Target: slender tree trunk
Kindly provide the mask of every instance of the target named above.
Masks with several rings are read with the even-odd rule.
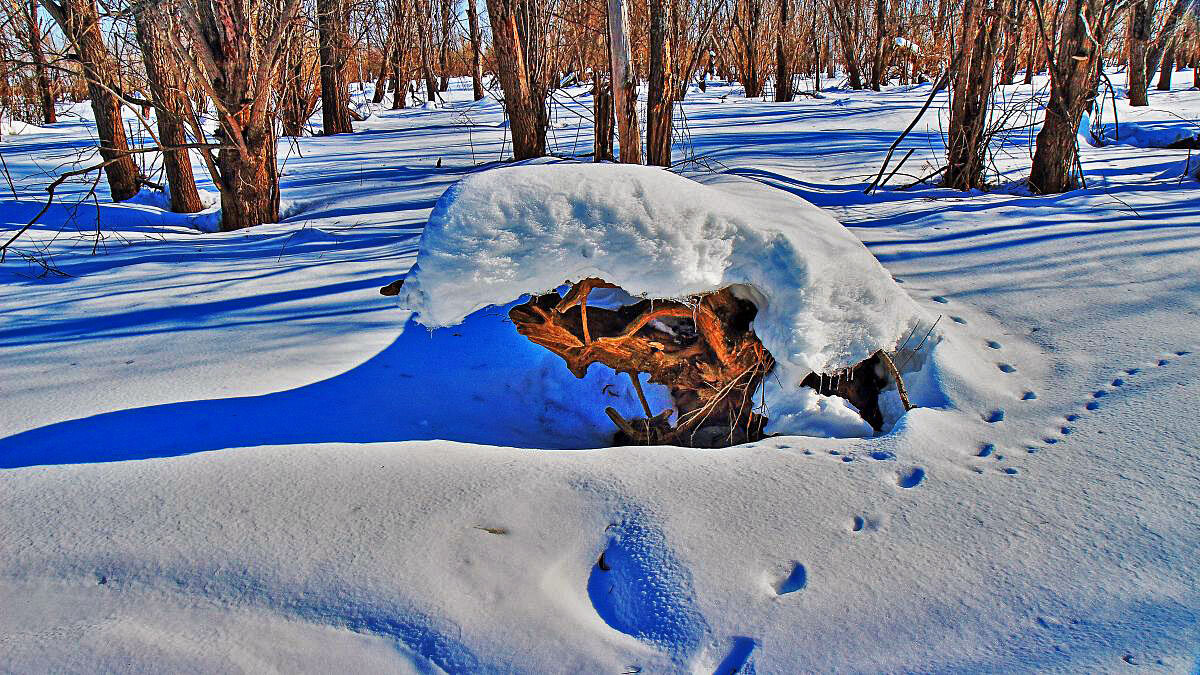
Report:
[[[1153,13],[1152,0],[1138,0],[1130,6],[1129,12],[1127,36],[1127,56],[1128,60],[1127,75],[1128,98],[1130,106],[1148,106],[1147,92],[1150,74],[1148,70],[1147,57],[1148,42],[1150,37],[1150,23]]]
[[[1026,9],[1024,0],[1016,0],[1010,4],[1011,12],[1008,19],[1008,29],[1005,33],[1005,49],[1001,67],[1000,84],[1012,85],[1015,78],[1020,42],[1023,33],[1022,28],[1022,20]]]
[[[793,68],[790,57],[791,33],[791,13],[790,0],[778,0],[780,23],[776,39],[776,70],[775,101],[780,102],[790,102],[794,98],[793,75]]]
[[[628,0],[607,0],[613,99],[619,143],[620,161],[624,163],[641,164],[642,160],[640,131],[637,118],[636,80],[631,66],[632,56],[629,35]]]
[[[605,73],[594,70],[593,75],[593,112],[595,121],[594,128],[594,149],[593,162],[613,161],[613,136],[614,132],[613,105],[613,98],[611,82]]]
[[[439,60],[440,64],[440,73],[439,92],[448,92],[450,67],[449,58],[449,49],[452,36],[452,21],[454,17],[454,0],[441,0],[440,15],[441,27]]]
[[[156,118],[159,140],[165,147],[182,146],[188,143],[184,120],[188,109],[183,80],[173,64],[169,48],[161,31],[174,30],[170,16],[162,4],[146,3],[135,10],[135,35],[141,49],[147,78],[157,112]],[[196,187],[189,151],[185,149],[167,150],[163,153],[163,163],[169,187],[171,210],[180,213],[194,213],[202,210],[203,206]]]
[[[485,94],[483,84],[482,53],[482,40],[475,0],[466,0],[466,7],[472,52],[472,63],[471,67],[473,95],[475,101],[483,100]]]
[[[1104,54],[1092,42],[1092,28],[1083,19],[1088,19],[1099,32],[1094,36],[1102,45],[1108,34],[1101,30],[1102,22],[1098,21],[1096,9],[1104,0],[1068,0],[1054,62],[1050,66],[1051,89],[1042,129],[1038,133],[1029,184],[1034,191],[1044,194],[1061,193],[1074,188],[1073,170],[1077,161],[1077,134],[1082,115],[1095,99],[1098,68]]]
[[[42,42],[42,37],[38,20],[38,7],[37,0],[30,0],[26,12],[27,29],[30,53],[34,63],[36,82],[42,114],[42,119],[45,125],[54,124],[57,120],[53,91],[47,68],[47,62]]]
[[[397,40],[394,46],[394,70],[395,86],[393,90],[391,109],[395,110],[405,108],[407,104],[407,97],[409,82],[409,73],[405,59],[405,47],[401,40]]]
[[[493,45],[497,67],[497,74],[504,92],[504,102],[509,121],[514,157],[519,160],[543,156],[545,151],[544,101],[535,100],[536,83],[531,82],[526,63],[524,44],[518,23],[518,14],[523,10],[518,5],[523,0],[488,0],[487,4],[493,36]]]
[[[427,0],[423,0],[425,4],[425,9],[417,19],[418,23],[418,37],[420,45],[420,56],[422,72],[426,86],[427,100],[432,103],[437,99],[438,84],[432,65],[432,14]]]
[[[132,198],[139,190],[140,178],[138,168],[130,155],[122,119],[120,101],[110,88],[117,83],[118,66],[105,44],[94,0],[66,0],[61,6],[50,0],[42,0],[42,5],[57,21],[70,42],[83,69],[94,115],[100,155],[106,161],[112,161],[104,168],[113,201],[122,201]]]
[[[886,41],[887,37],[886,23],[887,15],[887,5],[886,0],[875,0],[875,47],[873,55],[871,78],[871,89],[879,92],[884,81],[885,58],[887,51]]]
[[[1028,85],[1032,83],[1033,76],[1037,70],[1039,41],[1039,33],[1035,28],[1030,42],[1025,75],[1024,78],[1024,84]]]
[[[392,65],[391,60],[393,51],[390,46],[390,41],[386,42],[382,51],[382,57],[381,70],[377,79],[372,98],[373,103],[378,104],[382,102],[385,95],[390,73],[392,69]]]
[[[352,119],[348,108],[349,90],[343,69],[347,60],[348,22],[347,9],[344,0],[317,0],[318,27],[322,114],[324,136],[353,132]]]
[[[1169,91],[1171,87],[1172,74],[1174,70],[1176,47],[1173,43],[1164,54],[1159,72],[1159,79],[1157,85],[1157,89],[1161,91]]]
[[[986,125],[991,96],[993,92],[996,51],[1003,19],[989,15],[985,0],[968,0],[964,8],[960,35],[961,55],[952,74],[951,109],[947,140],[947,169],[944,176],[944,185],[955,189],[966,190],[984,187],[983,174],[986,149]]]
[[[649,70],[647,100],[646,160],[648,164],[667,167],[671,166],[671,134],[673,110],[673,88],[670,81],[673,70],[669,29],[671,22],[669,0],[649,0],[650,25],[649,30]]]

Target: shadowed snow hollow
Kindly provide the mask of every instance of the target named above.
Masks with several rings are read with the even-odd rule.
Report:
[[[729,287],[758,307],[753,330],[778,362],[764,392],[771,432],[863,437],[873,432],[841,398],[823,396],[799,385],[811,373],[832,373],[862,362],[880,349],[894,350],[924,314],[857,239],[825,212],[798,198],[757,190],[752,182],[730,176],[709,177],[704,184],[651,166],[560,164],[520,165],[478,173],[450,187],[437,203],[422,237],[417,261],[407,277],[399,299],[423,325],[434,328],[456,325],[477,310],[510,302],[526,294],[548,292],[568,282],[597,276],[643,298],[680,299]]]

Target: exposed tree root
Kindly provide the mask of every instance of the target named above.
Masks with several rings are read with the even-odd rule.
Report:
[[[686,302],[667,300],[642,300],[615,310],[587,306],[588,296],[594,288],[618,288],[600,279],[590,278],[573,285],[564,297],[556,293],[537,296],[509,312],[518,332],[562,357],[573,374],[582,379],[591,363],[599,363],[631,376],[646,418],[628,419],[612,408],[605,410],[618,428],[614,441],[623,444],[670,444],[697,447],[719,447],[761,439],[766,420],[757,410],[753,397],[775,362],[750,327],[757,310],[751,302],[738,298],[728,289],[695,297]],[[650,381],[669,387],[676,408],[655,414],[649,408],[636,376],[648,372]],[[677,414],[674,425],[669,421],[673,412]]]

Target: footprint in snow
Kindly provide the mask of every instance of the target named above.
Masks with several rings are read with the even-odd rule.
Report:
[[[994,444],[990,443],[983,443],[980,447],[976,455],[978,457],[984,458],[989,456],[993,454],[995,448]]]
[[[1017,368],[1010,364],[1004,363],[998,363],[997,365],[998,369],[1005,373],[1009,373],[1010,374],[1016,372]]]
[[[936,295],[931,297],[932,301],[942,304],[948,304],[948,299],[940,295]]]
[[[750,674],[756,671],[753,660],[753,652],[758,643],[752,638],[741,636],[734,636],[732,640],[732,645],[728,654],[717,667],[714,673],[722,675],[735,675],[741,673]]]
[[[990,349],[998,350],[1002,348],[1002,344],[994,340],[986,340],[986,344]]]
[[[950,316],[951,320],[961,325],[966,325],[967,321],[961,317],[955,316]]]
[[[795,592],[803,589],[807,586],[808,578],[807,571],[804,565],[793,560],[790,564],[790,571],[776,582],[775,586],[776,594],[780,596]]]
[[[897,485],[902,488],[909,489],[919,486],[924,480],[926,476],[925,470],[920,467],[913,467],[898,474],[896,478]]]
[[[861,516],[854,516],[852,520],[852,525],[851,532],[861,532],[864,528],[866,523],[865,519]]]
[[[1022,396],[1022,400],[1027,401],[1036,400],[1037,396],[1036,392],[1032,391],[1026,391]]]
[[[1001,408],[996,410],[992,411],[984,416],[985,421],[989,423],[995,423],[1002,422],[1005,418],[1005,411]]]

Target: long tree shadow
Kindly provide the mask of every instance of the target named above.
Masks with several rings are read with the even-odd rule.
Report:
[[[508,321],[506,309],[494,307],[479,311],[459,326],[430,332],[410,319],[392,344],[356,368],[328,379],[291,390],[255,396],[181,402],[116,411],[48,425],[0,439],[0,468],[145,459],[240,447],[335,442],[362,443],[413,440],[446,440],[515,447],[579,448],[604,446],[612,432],[600,406],[583,403],[602,394],[614,405],[634,411],[637,404],[629,387],[618,387],[622,380],[594,369],[585,380],[576,380],[557,358],[521,337]]]

